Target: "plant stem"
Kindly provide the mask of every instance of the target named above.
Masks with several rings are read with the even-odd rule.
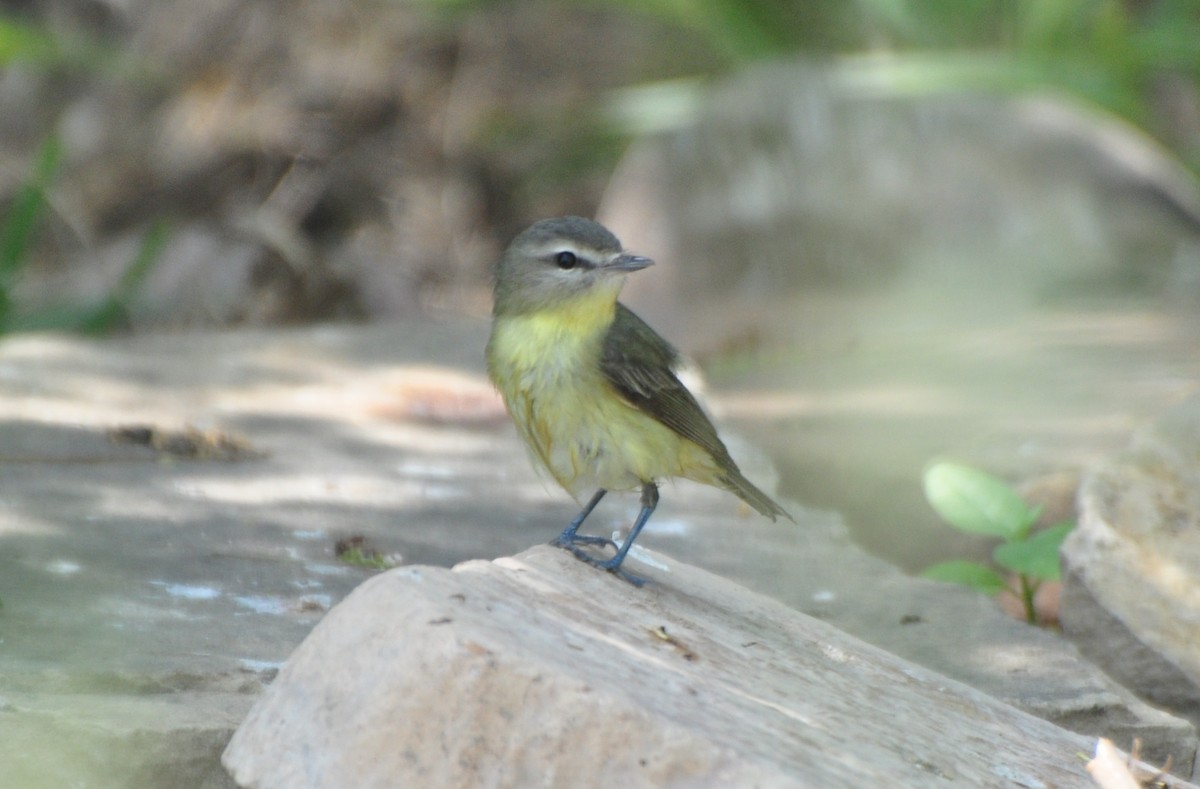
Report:
[[[1034,596],[1039,584],[1032,582],[1028,575],[1021,573],[1019,576],[1021,599],[1024,609],[1027,623],[1032,624],[1036,624],[1036,611],[1034,605]]]

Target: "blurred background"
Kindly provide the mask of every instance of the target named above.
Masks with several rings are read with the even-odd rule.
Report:
[[[626,299],[709,373],[715,409],[776,459],[786,496],[843,512],[861,543],[909,568],[983,549],[940,526],[921,498],[920,472],[934,457],[959,456],[1011,479],[1054,517],[1069,516],[1078,469],[1123,443],[1131,429],[1194,389],[1200,266],[1200,3],[1195,0],[477,0],[20,0],[0,4],[0,331],[50,329],[103,334],[378,320],[423,314],[481,319],[490,309],[490,268],[509,238],[537,217],[569,213],[596,216],[660,265],[630,280]]]

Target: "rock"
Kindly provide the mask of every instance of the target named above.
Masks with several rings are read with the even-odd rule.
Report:
[[[387,556],[448,562],[479,555],[480,537],[518,548],[530,542],[523,523],[462,535],[439,529],[435,512],[474,506],[461,484],[485,501],[494,494],[469,482],[471,465],[503,490],[504,467],[483,458],[489,443],[480,437],[502,423],[495,396],[478,375],[449,372],[479,355],[480,327],[446,326],[436,331],[437,354],[422,351],[429,339],[418,326],[260,334],[245,332],[93,341],[50,335],[7,336],[0,344],[0,733],[0,784],[8,788],[79,786],[113,789],[221,785],[220,752],[264,685],[322,615],[372,572],[335,558],[337,541],[358,536]],[[457,519],[483,523],[495,505]],[[371,356],[387,371],[369,372]]]
[[[659,264],[630,278],[623,296],[649,323],[703,363],[716,380],[735,381],[743,390],[724,416],[774,459],[788,496],[844,515],[858,544],[914,573],[939,560],[988,557],[993,542],[957,533],[938,520],[921,496],[921,472],[933,459],[950,457],[982,467],[1018,485],[1078,472],[1123,446],[1132,430],[1173,403],[1191,386],[1199,330],[1193,317],[1200,281],[1200,189],[1194,176],[1145,135],[1105,114],[1054,96],[911,90],[890,81],[889,61],[792,61],[756,66],[695,92],[693,111],[661,133],[638,140],[617,169],[598,214],[628,247],[656,258]],[[651,105],[678,107],[675,95]]]
[[[1200,398],[1192,397],[1138,433],[1127,450],[1086,476],[1079,495],[1080,523],[1061,547],[1065,578],[1061,613],[1064,632],[1099,666],[1142,697],[1200,725],[1200,469]]]
[[[933,327],[1006,319],[1035,305],[1086,296],[1128,296],[1131,292],[1196,296],[1200,285],[1200,186],[1184,165],[1170,157],[1148,136],[1110,115],[1060,97],[960,91],[908,91],[888,83],[887,66],[860,61],[832,65],[799,59],[751,67],[689,96],[692,109],[665,132],[640,139],[615,173],[598,215],[630,246],[664,263],[630,280],[626,299],[678,339],[686,352],[785,344],[802,348],[831,338],[806,335],[813,325],[841,338],[889,336],[899,319]]]
[[[329,614],[299,648],[231,740],[222,761],[242,787],[520,786],[923,786],[933,782],[982,787],[1091,785],[1077,753],[1090,751],[1090,742],[848,636],[834,628],[696,569],[642,551],[634,566],[652,581],[639,590],[547,546],[511,558],[460,565],[453,570],[408,566],[369,580]]]
[[[1184,776],[1192,770],[1198,743],[1194,725],[1147,705],[1082,658],[1073,645],[1047,630],[1027,625],[1002,614],[994,600],[964,588],[911,577],[855,546],[840,519],[801,510],[801,528],[783,525],[771,531],[748,532],[747,525],[705,515],[703,509],[688,516],[697,532],[685,536],[648,534],[649,544],[786,603],[893,654],[974,687],[1020,709],[1082,734],[1107,737],[1130,748],[1135,738],[1142,741],[1144,758],[1160,765],[1169,759]]]
[[[6,338],[0,351],[0,633],[0,763],[25,775],[54,775],[62,786],[110,776],[123,789],[168,785],[166,766],[177,755],[180,785],[195,785],[200,754],[215,771],[217,752],[276,670],[325,612],[372,572],[337,560],[334,546],[360,537],[386,561],[441,565],[511,554],[556,535],[576,508],[562,492],[539,481],[480,369],[484,324],[425,319],[368,327],[325,327],[302,331],[201,333],[94,341],[44,335]],[[1108,735],[1123,748],[1140,735],[1149,759],[1189,764],[1196,745],[1191,727],[1127,698],[1060,638],[1006,619],[986,597],[913,578],[855,547],[838,515],[788,503],[799,524],[773,523],[741,509],[737,499],[708,487],[679,482],[664,486],[659,510],[638,542],[767,594],[887,650],[1083,733]],[[624,529],[637,508],[636,498],[613,495],[588,520],[594,534]],[[773,491],[773,471],[762,455],[727,431],[731,449],[749,477]]]

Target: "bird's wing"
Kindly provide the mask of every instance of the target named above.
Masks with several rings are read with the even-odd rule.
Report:
[[[601,369],[606,379],[628,402],[707,451],[721,471],[719,481],[759,512],[774,520],[779,514],[795,522],[789,513],[744,477],[720,439],[714,426],[692,394],[674,374],[673,367],[679,360],[679,353],[631,311],[618,302],[616,317],[606,336],[601,356]]]
[[[736,467],[712,423],[692,394],[676,377],[673,368],[679,361],[679,352],[629,309],[618,303],[616,317],[606,336],[601,356],[601,369],[607,381],[633,405],[684,437],[706,450],[720,467],[737,471]]]

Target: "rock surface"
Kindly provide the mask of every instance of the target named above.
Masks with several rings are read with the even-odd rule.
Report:
[[[832,64],[799,60],[757,65],[675,101],[689,107],[668,130],[640,140],[614,175],[599,213],[626,244],[665,263],[631,279],[627,301],[693,353],[782,342],[804,349],[815,343],[886,335],[898,320],[922,318],[928,326],[948,327],[987,318],[1001,321],[1040,305],[1137,294],[1194,298],[1200,291],[1200,182],[1151,138],[1115,117],[1062,97],[962,91],[909,91],[889,82],[888,65],[859,60]]]
[[[1145,698],[1200,726],[1200,461],[1200,398],[1192,398],[1169,412],[1138,434],[1128,450],[1086,477],[1079,494],[1080,524],[1062,546],[1065,579],[1062,608],[1063,629],[1103,670]]]
[[[96,341],[41,335],[0,342],[0,725],[0,762],[23,786],[156,787],[173,783],[192,786],[221,774],[216,755],[263,687],[326,610],[371,574],[334,558],[335,542],[357,536],[395,562],[441,565],[511,554],[556,535],[575,508],[567,497],[538,480],[480,370],[483,324],[426,320],[369,327],[325,327],[302,331],[211,333]],[[639,542],[774,597],[892,652],[1081,732],[1108,735],[1123,748],[1140,735],[1149,760],[1189,764],[1196,745],[1191,727],[1127,698],[1060,638],[1006,619],[987,598],[913,578],[855,548],[838,516],[788,503],[799,524],[775,524],[741,511],[734,498],[700,485],[665,485],[659,510]],[[588,523],[596,534],[624,528],[637,508],[635,496],[607,498]],[[746,473],[770,491],[772,474],[762,458],[728,434]],[[114,443],[110,429],[133,424],[152,427],[141,444],[135,429]],[[225,434],[245,443],[201,442]]]
[[[627,246],[660,262],[629,280],[624,299],[651,324],[705,364],[715,381],[724,367],[775,396],[741,399],[726,415],[775,459],[791,496],[845,516],[858,544],[913,573],[941,559],[987,558],[990,542],[946,529],[922,500],[920,473],[934,458],[950,455],[1019,483],[1080,471],[1126,444],[1130,433],[1195,386],[1194,350],[1200,337],[1194,306],[1200,283],[1200,184],[1146,136],[1111,117],[1058,97],[905,90],[883,60],[835,63],[781,62],[750,68],[697,92],[693,112],[663,133],[640,139],[614,175],[599,214]]]
[[[640,590],[545,546],[511,558],[460,565],[452,571],[425,567],[399,568],[369,581],[331,612],[304,642],[237,732],[222,759],[241,786],[251,787],[520,786],[863,786],[1090,787],[1079,753],[1091,751],[1091,742],[858,641],[827,625],[699,570],[642,552],[653,564],[634,563],[652,582]]]
[[[1194,725],[1148,705],[1087,663],[1071,643],[1049,632],[1000,615],[993,600],[966,589],[907,576],[893,566],[854,547],[841,523],[813,521],[797,536],[798,550],[772,554],[772,547],[740,544],[730,535],[726,555],[752,555],[755,574],[706,558],[704,566],[775,598],[907,660],[929,668],[1072,731],[1110,738],[1127,746],[1137,738],[1143,742],[1143,758],[1162,765],[1169,759],[1181,776],[1194,770],[1197,738]],[[653,543],[669,551],[688,551],[673,541],[661,539]]]

